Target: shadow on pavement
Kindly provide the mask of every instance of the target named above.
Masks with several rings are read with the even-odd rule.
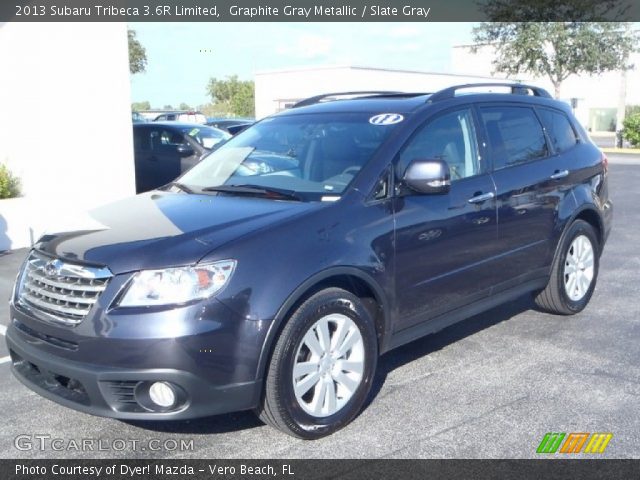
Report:
[[[450,326],[436,333],[419,339],[391,351],[382,356],[378,362],[376,375],[369,398],[364,408],[368,407],[371,402],[375,400],[385,382],[387,375],[396,369],[427,355],[442,349],[449,345],[516,316],[525,311],[537,309],[531,294],[526,294],[513,301],[499,306]]]

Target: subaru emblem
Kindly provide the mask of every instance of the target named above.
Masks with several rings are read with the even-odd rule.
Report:
[[[46,276],[51,277],[58,276],[60,272],[60,265],[61,267],[59,260],[55,259],[54,259],[45,264],[44,269],[43,269]]]

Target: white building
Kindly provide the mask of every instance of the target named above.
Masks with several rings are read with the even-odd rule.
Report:
[[[0,163],[6,164],[21,180],[23,194],[21,198],[0,200],[0,251],[28,246],[45,230],[58,228],[77,213],[135,193],[135,185],[130,104],[130,88],[126,23],[32,23],[0,23],[0,63],[2,70],[0,81]]]
[[[637,67],[627,72],[617,71],[592,76],[588,75],[574,75],[565,80],[562,85],[560,98],[570,103],[573,98],[577,100],[575,115],[585,128],[592,132],[613,131],[619,127],[624,116],[625,105],[640,105],[640,89],[634,87],[640,85],[640,52],[632,55],[630,62]],[[452,73],[474,72],[479,75],[492,76],[493,67],[492,62],[495,56],[495,50],[490,46],[484,46],[476,52],[472,52],[472,45],[461,45],[453,48],[452,55]],[[553,95],[554,90],[551,81],[545,77],[534,77],[522,74],[517,77],[524,82],[529,82],[545,88]]]
[[[355,66],[318,66],[259,72],[255,74],[255,89],[256,117],[261,118],[289,107],[301,99],[324,93],[354,91],[389,91],[432,92],[450,85],[488,81],[492,80],[491,76],[480,74],[452,74]]]
[[[440,73],[355,66],[324,66],[293,68],[280,70],[257,72],[255,78],[256,117],[261,118],[289,107],[299,100],[319,94],[333,92],[385,90],[393,91],[430,92],[456,84],[492,81],[518,81],[543,87],[553,94],[553,86],[548,78],[534,77],[523,74],[514,79],[493,71],[494,50],[487,46],[474,53],[469,44],[453,47],[450,73]],[[610,72],[595,76],[582,75],[569,77],[562,85],[561,99],[569,103],[574,99],[576,118],[591,132],[613,131],[620,126],[624,113],[624,105],[640,105],[640,89],[632,88],[640,83],[640,68],[625,72]],[[631,64],[640,65],[640,54],[635,54],[631,59]]]

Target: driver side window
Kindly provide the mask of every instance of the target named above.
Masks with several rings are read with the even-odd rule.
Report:
[[[404,170],[413,159],[442,159],[448,164],[452,181],[477,175],[480,171],[476,134],[470,109],[463,109],[446,113],[431,120],[424,126],[418,132],[409,142],[400,155],[399,166]]]

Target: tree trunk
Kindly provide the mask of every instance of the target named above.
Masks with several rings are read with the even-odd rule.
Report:
[[[553,81],[554,91],[554,98],[556,99],[560,99],[561,91],[561,82],[559,81]]]

